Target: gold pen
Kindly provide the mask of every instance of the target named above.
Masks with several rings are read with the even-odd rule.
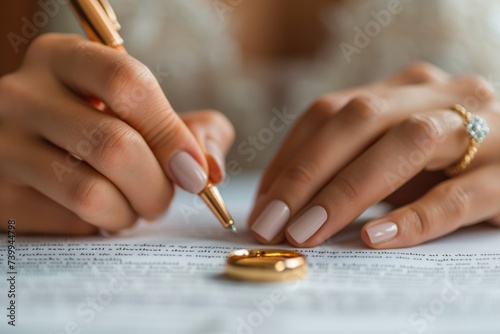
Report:
[[[79,20],[83,28],[90,39],[108,46],[125,53],[127,52],[123,46],[123,40],[118,32],[121,27],[113,10],[110,4],[107,0],[70,0],[71,7]],[[233,218],[231,217],[221,196],[217,188],[209,181],[205,188],[198,194],[203,200],[221,223],[223,227],[230,230],[235,234],[237,233]],[[92,101],[95,105],[102,106],[102,102],[92,99]]]

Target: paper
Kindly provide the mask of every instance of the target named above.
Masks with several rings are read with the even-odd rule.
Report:
[[[259,284],[229,281],[223,275],[225,257],[233,249],[257,246],[245,232],[243,222],[248,211],[255,178],[233,180],[222,191],[237,222],[240,233],[236,237],[221,228],[196,197],[184,194],[179,197],[169,215],[158,224],[140,227],[119,237],[67,238],[17,238],[17,312],[16,327],[8,326],[6,316],[1,316],[0,333],[246,333],[471,333],[498,333],[500,329],[500,231],[492,227],[481,226],[465,229],[438,241],[403,250],[373,251],[364,247],[359,238],[359,224],[354,224],[318,248],[300,250],[307,255],[310,270],[306,280],[281,284]],[[2,278],[0,306],[6,315],[7,280]],[[6,267],[6,239],[4,234],[0,256],[1,269]]]

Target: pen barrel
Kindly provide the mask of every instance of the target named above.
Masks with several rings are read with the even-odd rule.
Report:
[[[117,47],[123,44],[123,40],[116,29],[119,25],[113,12],[112,12],[114,19],[109,16],[108,12],[112,9],[106,1],[105,3],[110,7],[106,10],[98,0],[71,0],[70,3],[74,13],[78,16],[84,30],[91,40],[99,42],[112,47]]]

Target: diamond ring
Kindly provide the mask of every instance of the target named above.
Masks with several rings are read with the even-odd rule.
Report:
[[[462,172],[471,162],[475,156],[480,145],[485,139],[489,132],[489,128],[485,120],[479,116],[473,115],[462,106],[458,104],[451,107],[451,110],[457,113],[463,118],[466,132],[470,140],[466,154],[463,157],[459,162],[446,169],[445,173],[450,176],[454,176]]]

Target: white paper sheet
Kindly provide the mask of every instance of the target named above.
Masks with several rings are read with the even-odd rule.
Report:
[[[0,264],[5,278],[0,282],[2,318],[0,333],[230,333],[473,333],[500,333],[500,230],[486,226],[468,228],[437,241],[404,250],[375,251],[365,248],[359,238],[359,224],[354,224],[318,248],[301,250],[307,255],[310,269],[306,280],[282,284],[259,284],[229,281],[223,276],[224,262],[229,250],[257,246],[245,232],[244,221],[250,206],[255,176],[231,180],[222,192],[239,225],[240,233],[236,236],[222,229],[198,198],[185,194],[179,196],[170,213],[154,225],[143,225],[118,237],[71,238],[17,237],[17,310],[16,327],[7,326],[6,237],[1,234]],[[380,215],[376,208],[369,215]]]

